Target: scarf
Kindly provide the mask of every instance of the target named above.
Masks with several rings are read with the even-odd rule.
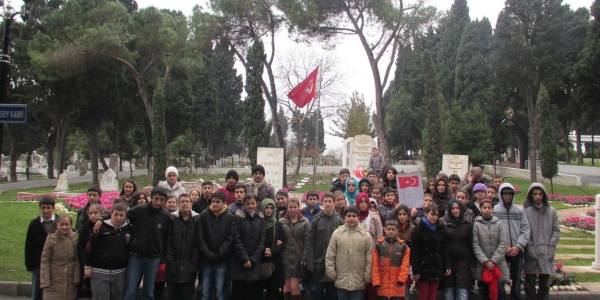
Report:
[[[359,207],[359,221],[361,221],[365,220],[368,216],[370,211],[369,210],[368,203],[369,205],[369,198],[367,193],[362,192],[357,195],[356,200],[359,201],[355,204],[358,206],[360,206],[360,202],[362,201],[366,201],[367,203],[367,210],[365,211],[361,211]]]
[[[498,279],[502,277],[502,274],[498,267],[493,267],[495,268],[491,271],[486,268],[484,268],[482,275],[481,282],[486,283],[488,284],[488,288],[489,290],[488,295],[488,299],[494,300],[498,299]]]
[[[259,182],[255,182],[253,179],[251,182],[253,186],[253,192],[254,196],[256,196],[258,195],[258,191],[265,183],[266,185],[266,181],[263,177],[263,180]]]
[[[213,208],[212,203],[209,207],[209,208],[213,213],[216,217],[220,217],[222,215],[227,212],[227,208],[226,204],[220,212],[215,211]]]
[[[264,215],[264,226],[265,230],[272,228],[275,224],[276,224],[277,220],[275,216],[276,212],[274,208],[275,208],[275,203],[272,199],[268,198],[266,198],[261,202],[262,210],[262,211]],[[271,205],[273,209],[271,216],[268,216],[264,213],[268,205]]]
[[[356,203],[356,196],[357,198],[359,188],[357,180],[354,178],[352,177],[347,179],[345,185],[346,189],[344,193],[344,194],[350,205],[355,205]],[[348,182],[351,180],[353,180],[355,184],[356,188],[355,192],[353,193],[349,193],[348,190]]]
[[[431,224],[424,215],[422,218],[422,222],[433,231],[435,231],[436,227],[437,222],[436,224]]]

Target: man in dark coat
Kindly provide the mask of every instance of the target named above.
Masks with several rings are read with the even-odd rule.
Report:
[[[346,181],[350,176],[350,171],[346,168],[342,168],[339,173],[339,178],[334,181],[333,180],[332,186],[330,190],[331,193],[335,193],[337,191],[345,192],[345,185]]]

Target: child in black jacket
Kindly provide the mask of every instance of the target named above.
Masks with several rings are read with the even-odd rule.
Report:
[[[85,248],[84,263],[85,268],[84,273],[85,277],[91,278],[91,286],[93,293],[94,299],[114,299],[119,300],[123,299],[128,255],[128,245],[131,238],[131,227],[127,219],[127,206],[122,203],[116,203],[111,210],[111,219],[103,221],[98,233],[92,234]]]

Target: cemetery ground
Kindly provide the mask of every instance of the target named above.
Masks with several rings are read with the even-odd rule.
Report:
[[[54,192],[54,187],[46,187],[21,190],[4,191],[0,196],[0,281],[10,281],[29,282],[32,274],[25,270],[23,255],[24,255],[24,242],[28,224],[31,219],[39,215],[38,202],[14,202],[18,192],[41,194]],[[600,282],[600,272],[593,272],[586,268],[577,267],[589,267],[594,260],[594,235],[586,231],[561,229],[561,239],[558,247],[555,261],[565,264],[564,270],[575,275],[577,282]],[[593,195],[600,194],[600,188],[554,185],[554,192],[563,195]],[[589,206],[583,207],[571,207],[559,202],[552,202],[553,206],[557,208],[560,220],[569,216],[577,216],[584,215],[586,211],[593,208]],[[516,195],[516,203],[520,204],[524,202],[527,190],[530,184],[527,180],[509,178],[505,180],[520,188],[521,192]],[[224,174],[211,175],[193,174],[180,174],[182,180],[196,180],[200,178],[207,180],[213,180],[223,184]],[[304,178],[310,178],[309,182],[298,191],[290,192],[290,196],[297,196],[301,197],[302,193],[312,189],[312,176],[307,174],[289,175],[288,181]],[[77,193],[84,193],[90,185],[90,183],[70,184],[70,192]],[[147,176],[135,176],[134,180],[140,189],[147,186]],[[318,180],[329,182],[335,175],[326,173],[318,176]],[[329,190],[331,184],[321,184],[316,186],[318,190]],[[240,181],[244,181],[250,176],[246,174],[240,176]],[[120,179],[120,187],[130,177]],[[544,183],[550,193],[550,187],[548,181]]]

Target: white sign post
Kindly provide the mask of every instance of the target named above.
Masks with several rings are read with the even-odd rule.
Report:
[[[443,159],[442,172],[448,175],[457,174],[462,178],[469,170],[469,155],[458,155],[444,154]]]
[[[343,141],[343,167],[352,170],[356,169],[359,164],[365,169],[369,167],[369,162],[372,155],[372,150],[376,145],[376,144],[372,137],[367,135],[360,135],[353,137],[351,137]]]
[[[600,249],[600,194],[597,194],[595,200],[595,209],[596,213],[595,226],[596,233],[595,240],[595,249],[596,247],[595,256],[595,262],[592,263],[592,269],[599,270],[600,270],[600,251],[597,250]]]
[[[423,188],[423,184],[421,176],[421,173],[405,173],[403,174],[397,174],[396,178],[398,190],[398,198],[400,203],[405,204],[410,208],[419,208],[423,206],[424,202]]]
[[[284,155],[284,148],[279,148],[257,147],[257,164],[262,165],[265,169],[265,180],[274,187],[275,191],[281,189],[283,185]]]

